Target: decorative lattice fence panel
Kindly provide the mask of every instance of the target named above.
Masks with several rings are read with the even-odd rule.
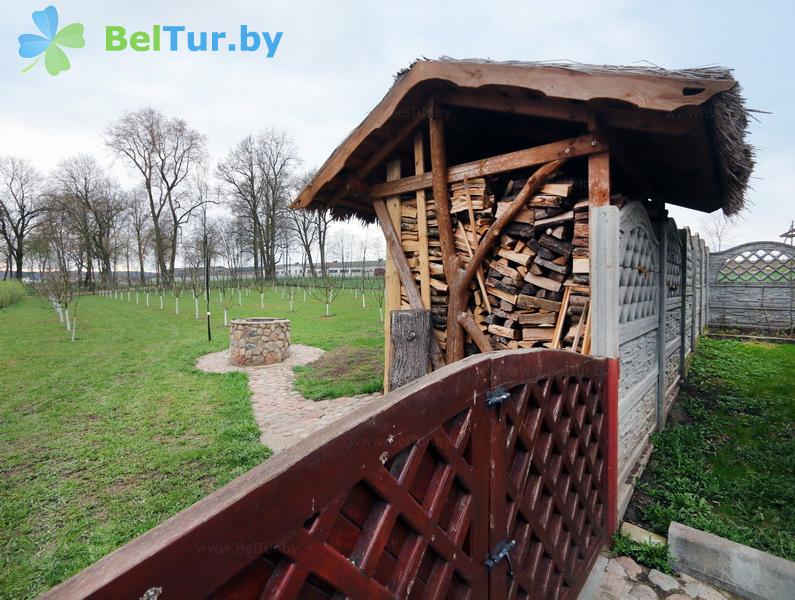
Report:
[[[537,597],[575,599],[593,562],[615,528],[617,367],[614,361],[554,350],[526,350],[492,353],[460,361],[385,396],[267,462],[51,591],[51,598],[155,598],[162,592],[173,598],[303,599],[340,598],[392,599]],[[509,560],[516,575],[508,576]]]
[[[791,333],[795,327],[795,247],[777,242],[750,242],[709,256],[709,310],[710,326],[772,331],[783,330]]]
[[[659,326],[658,315],[660,310],[658,293],[660,252],[657,238],[645,206],[639,202],[630,202],[621,209],[619,253],[621,269],[619,288],[620,311],[619,326],[621,373],[620,387],[622,408],[619,417],[619,431],[620,481],[624,482],[640,456],[648,446],[648,440],[657,423],[657,393],[658,355],[657,338]]]

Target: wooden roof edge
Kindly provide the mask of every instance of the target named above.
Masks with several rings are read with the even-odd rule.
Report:
[[[684,107],[702,105],[723,92],[729,92],[738,85],[729,70],[716,67],[670,71],[654,67],[630,67],[583,65],[572,63],[493,62],[476,59],[458,60],[445,58],[438,60],[419,60],[398,74],[394,84],[378,104],[332,153],[309,184],[298,194],[291,208],[305,208],[315,201],[316,194],[344,171],[347,160],[360,144],[389,121],[407,94],[422,82],[436,80],[446,81],[462,89],[476,90],[485,86],[509,86],[539,93],[552,99],[588,101],[605,99],[619,101],[641,109],[671,112]],[[739,211],[736,189],[730,212]]]

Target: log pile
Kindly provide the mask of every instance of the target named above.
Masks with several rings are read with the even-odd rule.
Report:
[[[564,348],[587,353],[589,344],[589,245],[588,200],[573,201],[573,183],[565,181],[546,182],[537,194],[532,196],[500,233],[499,241],[487,255],[471,284],[469,309],[476,325],[486,336],[493,349],[512,349],[537,347]],[[495,220],[506,211],[524,185],[525,179],[510,180],[501,194],[491,189],[494,185],[483,178],[454,183],[448,188],[456,253],[465,269],[484,235]],[[432,199],[426,198],[431,321],[440,347],[445,348],[448,304],[448,284],[444,278],[439,230]],[[418,230],[417,199],[411,196],[403,199],[401,209],[401,242],[418,287],[422,284],[419,249],[423,237]],[[466,351],[468,355],[479,351],[468,333]],[[409,307],[404,296],[403,307]]]
[[[587,201],[575,204],[570,199],[573,186],[570,182],[546,183],[537,194],[531,197],[510,223],[502,230],[500,240],[485,263],[486,300],[491,303],[491,308],[479,302],[476,294],[473,309],[475,321],[490,338],[494,349],[513,349],[539,346],[554,347],[572,347],[580,320],[583,298],[587,304],[588,274]],[[506,210],[524,184],[521,179],[509,182],[494,210],[496,217]],[[585,272],[574,274],[574,257],[585,260],[576,265]],[[582,332],[573,347],[582,348],[583,336]],[[569,292],[576,285],[577,294]]]
[[[456,250],[466,265],[478,241],[493,221],[492,210],[494,200],[493,195],[486,193],[486,181],[482,179],[473,179],[463,183],[453,184],[450,189],[451,209],[453,225],[456,239]],[[426,202],[428,251],[429,257],[429,280],[431,317],[434,333],[442,349],[446,347],[446,325],[448,302],[448,285],[444,278],[439,230],[432,198],[429,190]],[[418,229],[417,200],[412,196],[401,201],[401,243],[418,287],[422,286],[422,278],[419,253],[420,233]],[[477,302],[482,305],[485,295],[485,287],[481,292],[477,292]],[[402,308],[408,308],[407,298],[402,295]],[[477,228],[477,235],[473,234],[471,224],[473,218]]]

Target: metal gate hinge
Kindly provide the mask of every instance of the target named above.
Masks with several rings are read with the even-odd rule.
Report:
[[[510,398],[510,394],[504,387],[499,387],[495,389],[488,392],[486,396],[486,403],[487,407],[492,409],[500,407],[504,401]]]
[[[516,544],[516,540],[503,540],[502,542],[498,543],[493,552],[489,554],[489,555],[485,562],[485,566],[490,569],[497,565],[501,560],[506,559],[508,563],[508,575],[513,577],[513,572],[509,552]]]

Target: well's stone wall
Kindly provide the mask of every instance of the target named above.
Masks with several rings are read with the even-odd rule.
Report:
[[[290,321],[285,319],[267,318],[250,318],[231,320],[230,333],[230,354],[231,362],[237,366],[247,366],[268,365],[281,362],[289,356],[290,348]]]

